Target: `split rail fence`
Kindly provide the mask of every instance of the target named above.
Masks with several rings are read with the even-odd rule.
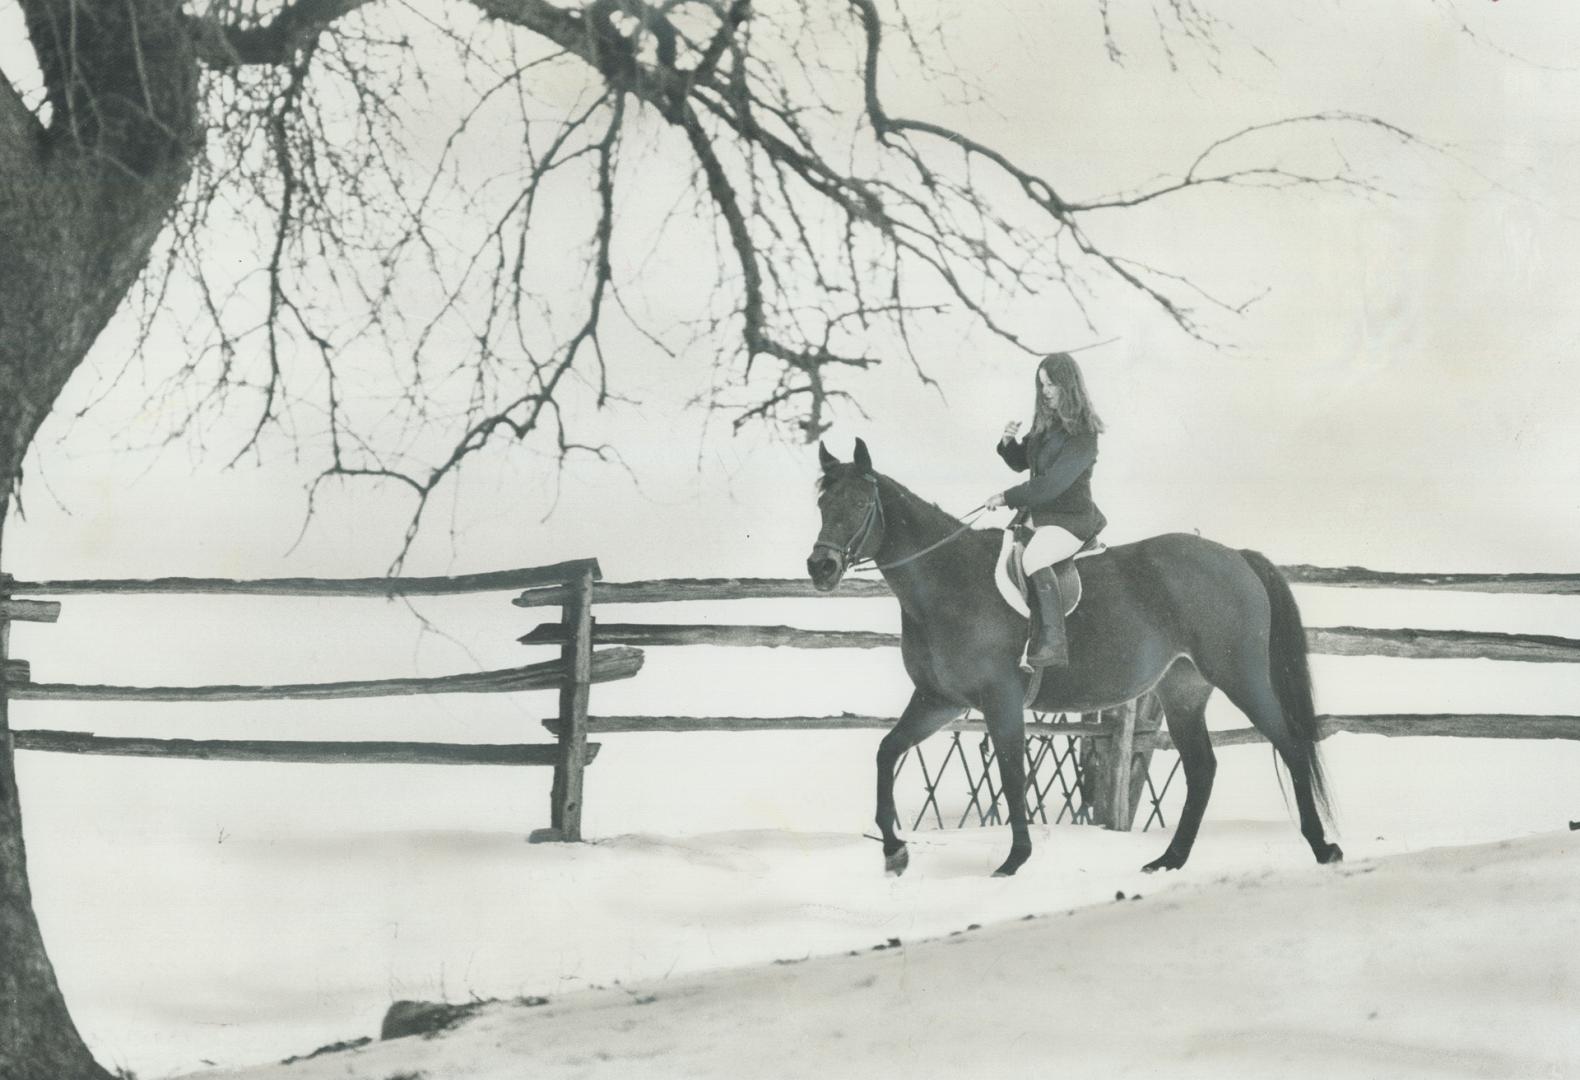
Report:
[[[840,597],[893,598],[882,581],[849,581],[835,594],[822,594],[798,579],[679,579],[614,583],[602,581],[597,560],[583,559],[548,566],[459,577],[259,580],[190,579],[17,582],[0,574],[0,730],[18,750],[272,762],[534,765],[555,767],[549,829],[534,833],[540,839],[580,840],[584,797],[583,773],[600,748],[588,737],[638,732],[886,730],[893,715],[756,716],[590,715],[591,684],[636,676],[647,648],[700,645],[749,648],[862,649],[898,647],[899,635],[872,631],[813,630],[781,625],[722,625],[715,623],[597,623],[594,605]],[[60,602],[14,598],[19,595],[207,594],[375,598],[472,593],[521,589],[513,604],[525,608],[558,607],[561,616],[521,637],[523,643],[558,647],[557,659],[513,668],[444,676],[300,684],[185,686],[114,686],[33,682],[27,662],[9,658],[9,624],[18,621],[54,622],[62,611]],[[99,736],[88,732],[9,729],[8,701],[26,700],[201,702],[330,699],[437,693],[497,693],[558,689],[560,709],[544,724],[557,737],[553,743],[491,744],[154,739]],[[1027,730],[1028,810],[1035,821],[1071,820],[1130,830],[1144,801],[1151,806],[1143,827],[1162,820],[1162,802],[1175,773],[1155,785],[1150,771],[1153,752],[1172,748],[1157,701],[1149,696],[1121,707],[1083,715],[1033,714]],[[1538,663],[1580,663],[1580,639],[1541,635],[1339,626],[1307,628],[1313,653],[1427,659],[1481,659]],[[1476,714],[1320,715],[1322,737],[1343,731],[1384,735],[1580,739],[1580,715]],[[950,726],[949,745],[931,767],[919,747],[914,753],[926,792],[912,829],[930,813],[941,828],[946,823],[938,798],[947,779],[962,773],[968,805],[956,824],[999,822],[1003,800],[994,782],[992,753],[981,721],[967,717]],[[1580,575],[1538,574],[1494,575],[1385,573],[1356,568],[1289,566],[1282,569],[1291,583],[1338,587],[1580,595]],[[1217,747],[1261,740],[1259,732],[1246,728],[1212,733]],[[965,740],[980,738],[974,754]]]
[[[581,839],[584,767],[595,758],[600,745],[588,742],[585,723],[590,684],[633,677],[643,664],[641,649],[622,647],[594,650],[591,639],[593,585],[601,575],[596,559],[582,559],[541,567],[456,577],[327,579],[286,578],[245,581],[185,578],[19,582],[0,574],[0,738],[9,734],[15,749],[83,754],[300,763],[552,766],[550,829],[535,832],[536,839]],[[562,627],[560,657],[555,660],[513,668],[430,677],[265,685],[129,686],[33,682],[29,663],[9,658],[11,622],[55,622],[61,613],[61,602],[14,598],[15,594],[46,595],[212,594],[266,596],[394,598],[545,588],[555,589]],[[445,693],[503,693],[548,689],[559,689],[560,737],[553,743],[481,744],[375,741],[208,740],[106,737],[82,731],[10,730],[9,701],[160,702],[175,703],[345,699]]]
[[[1153,752],[1172,749],[1158,701],[1150,695],[1124,706],[1076,716],[1034,713],[1027,724],[1028,811],[1033,821],[1068,820],[1130,830],[1142,805],[1150,804],[1143,828],[1163,821],[1162,802],[1179,766],[1177,758],[1160,783],[1154,783],[1151,767]],[[1307,628],[1312,653],[1421,659],[1480,659],[1537,663],[1580,663],[1580,638],[1454,630],[1338,626]],[[812,630],[780,625],[601,623],[593,621],[594,644],[654,647],[701,645],[744,648],[861,649],[898,647],[899,635],[868,631]],[[1003,821],[991,747],[981,720],[967,717],[949,726],[949,744],[930,766],[920,746],[915,752],[925,794],[918,812],[906,815],[915,829],[929,816],[942,828],[947,822],[938,800],[947,779],[963,779],[966,805],[954,825]],[[1580,715],[1472,714],[1319,715],[1320,738],[1345,731],[1392,736],[1442,736],[1532,739],[1580,739]],[[882,580],[847,580],[835,593],[821,594],[802,579],[681,579],[594,584],[594,605],[798,598],[893,598]],[[1580,574],[1421,574],[1295,565],[1280,568],[1292,584],[1368,589],[1428,590],[1489,593],[1580,595]],[[731,716],[589,715],[586,731],[598,737],[630,732],[819,731],[889,728],[895,716],[840,715],[759,717]],[[514,603],[532,608],[561,602],[561,589],[551,586],[526,590]],[[556,644],[564,639],[563,623],[544,623],[520,639],[527,644]],[[1263,741],[1259,732],[1249,727],[1212,733],[1216,747]],[[544,721],[551,731],[564,732],[562,719]],[[980,736],[974,751],[965,740]]]

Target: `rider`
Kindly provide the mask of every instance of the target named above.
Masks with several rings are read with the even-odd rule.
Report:
[[[1035,415],[1031,430],[1024,439],[1016,438],[1020,424],[1008,423],[997,446],[999,454],[1014,471],[1030,470],[1030,479],[986,500],[988,509],[1007,505],[1017,510],[1015,524],[1029,520],[1035,530],[1024,551],[1024,564],[1035,594],[1026,663],[1034,668],[1068,664],[1068,639],[1054,565],[1076,554],[1101,531],[1107,522],[1091,498],[1090,475],[1097,456],[1097,437],[1104,427],[1090,401],[1079,367],[1068,353],[1047,355],[1038,366]]]

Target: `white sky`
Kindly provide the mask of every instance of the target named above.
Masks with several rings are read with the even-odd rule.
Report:
[[[1230,301],[1267,293],[1244,314],[1212,324],[1230,347],[1216,352],[1188,339],[1132,297],[1108,296],[1091,332],[1049,297],[1044,329],[1051,344],[1121,338],[1083,357],[1109,431],[1094,485],[1115,541],[1186,528],[1290,562],[1357,563],[1396,569],[1572,569],[1580,519],[1580,424],[1574,420],[1575,281],[1580,279],[1580,152],[1574,133],[1580,66],[1580,12],[1559,0],[1483,3],[1211,4],[1231,25],[1215,34],[1221,77],[1203,47],[1175,41],[1181,70],[1168,70],[1149,3],[1113,5],[1123,67],[1106,59],[1094,4],[1018,3],[910,7],[921,16],[946,15],[952,54],[981,83],[982,103],[944,114],[978,136],[1012,149],[1075,198],[1136,186],[1183,167],[1210,141],[1250,124],[1323,110],[1370,112],[1453,149],[1448,156],[1398,149],[1352,130],[1309,127],[1267,139],[1263,157],[1289,161],[1334,146],[1399,198],[1215,191],[1091,224],[1112,247],[1193,279]],[[440,505],[410,572],[481,569],[597,554],[609,578],[736,573],[795,576],[815,531],[812,449],[684,412],[708,357],[673,366],[633,352],[616,360],[616,379],[649,399],[585,421],[624,450],[640,486],[617,469],[577,463],[557,482],[542,455],[518,449],[481,462]],[[156,458],[126,454],[94,415],[45,427],[25,492],[30,516],[7,531],[7,569],[20,577],[380,572],[396,549],[409,503],[397,492],[357,485],[330,499],[298,548],[306,467],[287,460],[233,472],[181,449]],[[863,434],[881,468],[945,507],[962,511],[1011,481],[990,448],[1004,421],[1026,414],[1031,365],[1002,346],[940,342],[932,366],[946,399],[915,381],[902,358],[853,385],[871,418],[847,411],[828,438],[840,456]],[[891,86],[895,110],[938,109],[928,84]],[[653,277],[676,289],[691,251],[657,255]],[[107,339],[96,361],[109,370],[122,342]],[[88,371],[67,394],[74,403],[93,389]],[[1458,29],[1461,17],[1484,36],[1480,44]]]

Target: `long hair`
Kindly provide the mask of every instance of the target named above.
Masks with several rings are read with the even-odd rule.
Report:
[[[1058,427],[1072,434],[1098,434],[1105,428],[1091,402],[1080,368],[1069,353],[1055,353],[1047,356],[1039,363],[1035,387],[1035,408],[1031,434],[1036,435],[1051,428]],[[1058,406],[1050,409],[1042,392],[1040,375],[1044,372],[1061,391]]]

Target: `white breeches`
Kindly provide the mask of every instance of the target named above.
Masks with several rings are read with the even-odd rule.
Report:
[[[1072,556],[1084,546],[1085,542],[1064,528],[1056,526],[1044,526],[1036,528],[1025,549],[1023,566],[1027,574],[1053,565]]]

